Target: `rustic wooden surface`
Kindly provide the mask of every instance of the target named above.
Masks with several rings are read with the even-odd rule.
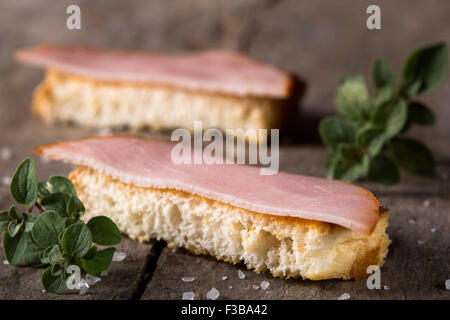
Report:
[[[18,162],[32,154],[35,145],[72,138],[84,137],[100,133],[67,126],[47,127],[31,116],[29,109],[32,91],[43,75],[40,71],[17,65],[10,59],[13,49],[45,42],[85,44],[117,48],[158,49],[172,51],[182,51],[218,47],[240,50],[260,59],[294,71],[307,80],[309,88],[303,104],[303,110],[292,135],[283,141],[280,152],[281,171],[323,176],[322,164],[325,154],[316,132],[317,121],[323,115],[333,113],[333,97],[336,84],[342,75],[362,73],[368,77],[371,64],[377,56],[388,58],[398,70],[404,58],[412,49],[431,42],[448,38],[450,31],[450,2],[446,0],[420,1],[360,1],[340,0],[298,1],[294,0],[212,1],[193,0],[149,1],[142,0],[120,1],[86,1],[2,0],[0,14],[0,147],[13,150],[12,159],[0,161],[0,208],[6,208],[11,204],[4,178],[12,175]],[[60,296],[44,293],[40,284],[40,270],[13,267],[3,264],[4,256],[0,252],[0,299],[181,299],[183,292],[194,291],[196,299],[205,299],[207,293],[213,286],[219,290],[221,299],[336,299],[345,292],[355,299],[449,299],[450,295],[443,284],[450,276],[449,261],[450,247],[450,125],[450,82],[448,78],[445,85],[423,99],[438,113],[438,123],[433,127],[412,130],[412,134],[425,140],[435,154],[437,162],[437,175],[432,178],[417,177],[404,174],[400,186],[385,187],[361,183],[376,193],[382,204],[391,209],[389,232],[393,242],[381,276],[383,286],[389,286],[389,290],[368,290],[364,281],[310,281],[274,279],[268,273],[258,274],[246,270],[244,265],[233,266],[206,256],[194,256],[182,250],[172,251],[161,241],[142,245],[126,238],[118,248],[128,254],[123,262],[114,262],[107,276],[82,296],[70,291]],[[372,2],[380,4],[382,12],[382,31],[368,31],[365,27],[365,10]],[[55,162],[43,162],[35,157],[39,178],[70,172],[71,166]],[[82,30],[70,31],[65,28],[66,6],[75,3],[79,4],[82,12]],[[270,283],[268,290],[254,289],[253,285],[259,286],[263,279]],[[182,282],[181,277],[196,276],[195,282]],[[242,280],[236,275],[240,268],[247,276]]]

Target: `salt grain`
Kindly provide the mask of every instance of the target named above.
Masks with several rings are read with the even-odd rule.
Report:
[[[42,293],[46,293],[46,290],[44,289],[43,288]]]
[[[227,280],[228,277],[226,276],[222,276],[221,280],[222,279],[223,280]]]
[[[193,277],[182,277],[182,281],[185,282],[192,282],[197,278]]]
[[[256,290],[258,290],[260,287],[257,285],[253,285],[252,288]]]
[[[194,292],[190,291],[188,292],[184,292],[182,298],[182,300],[194,300],[195,295]]]
[[[124,252],[120,252],[120,251],[118,252],[114,252],[112,261],[116,262],[120,262],[124,260],[126,257],[126,253]]]
[[[94,285],[102,280],[98,277],[91,275],[92,274],[87,274],[86,276],[86,280],[89,286],[90,285]]]
[[[447,279],[445,282],[445,284],[446,290],[450,290],[450,279]]]
[[[266,290],[270,285],[271,284],[267,281],[262,281],[260,285],[262,290]]]
[[[420,245],[422,245],[426,242],[423,240],[417,240],[417,244]]]
[[[244,271],[238,270],[238,275],[239,279],[244,279],[245,278],[245,274],[242,272]]]
[[[105,270],[101,272],[100,277],[106,277],[108,274],[107,270]]]
[[[408,219],[408,223],[411,224],[416,224],[416,220],[412,219]]]
[[[384,285],[384,290],[390,290],[390,287],[388,285]]]
[[[229,286],[229,289],[232,289],[232,286]]]
[[[8,186],[11,184],[12,178],[8,176],[4,176],[1,181],[3,185]]]
[[[210,300],[216,300],[220,295],[219,291],[215,288],[214,287],[209,291],[207,293],[206,298]]]
[[[347,293],[342,294],[339,298],[338,296],[338,300],[346,300],[350,299],[350,295]]]
[[[7,147],[2,147],[0,150],[0,159],[4,161],[6,161],[12,159],[13,154],[11,149]]]
[[[423,203],[423,204],[425,207],[429,207],[431,203],[431,201],[429,200],[425,200]]]
[[[88,292],[89,286],[89,285],[86,280],[82,279],[81,279],[79,283],[77,285],[77,289],[79,289],[79,295],[84,295]]]
[[[430,231],[433,233],[437,232],[436,231],[436,228],[432,228]]]
[[[3,263],[5,265],[9,265],[9,264],[8,260],[4,260]]]

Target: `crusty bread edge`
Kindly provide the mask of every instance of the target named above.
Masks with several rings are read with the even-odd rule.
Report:
[[[379,246],[366,252],[359,258],[357,263],[353,264],[348,274],[343,274],[339,277],[344,280],[355,279],[363,279],[368,278],[367,267],[371,265],[376,265],[381,268],[385,261],[391,241],[385,232],[388,225],[388,221],[389,211],[386,209],[380,213],[380,218],[371,235],[365,235],[368,237],[379,238]],[[256,218],[266,220],[266,223],[277,223],[283,225],[291,224],[301,228],[306,227],[324,235],[330,234],[343,228],[343,227],[329,223],[292,217],[272,215],[259,213],[244,209],[239,208],[242,214],[251,215]],[[160,189],[137,187],[131,184],[127,184],[112,178],[94,169],[97,174],[103,175],[112,182],[138,190],[147,189],[157,190],[161,192],[167,192],[175,194],[182,194],[202,200],[209,200],[202,197],[181,191],[168,189]],[[219,260],[234,264],[239,263],[243,261],[234,261],[227,257],[218,256],[204,249],[193,247],[182,247],[194,254],[210,255]],[[69,178],[74,184],[77,190],[81,189],[78,181],[79,173],[86,167],[78,166],[76,170],[70,173]],[[248,263],[245,264],[247,268],[258,273],[267,271],[267,268],[259,268]],[[313,276],[306,277],[311,280],[320,280],[331,279],[327,276],[318,274]],[[285,275],[272,273],[274,277],[287,278],[295,278],[299,275],[289,273]],[[169,243],[168,246],[175,249],[175,245]],[[142,242],[146,240],[136,238],[135,240]],[[223,206],[232,206],[228,204],[222,203]]]

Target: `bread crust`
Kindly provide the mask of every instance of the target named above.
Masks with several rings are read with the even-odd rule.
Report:
[[[173,248],[182,247],[195,254],[208,254],[226,262],[235,263],[244,262],[248,268],[258,272],[269,271],[276,277],[293,278],[300,277],[313,280],[318,280],[334,278],[349,279],[362,279],[367,277],[367,267],[371,265],[382,266],[388,251],[388,247],[391,241],[385,233],[389,214],[387,210],[381,213],[380,219],[371,235],[367,236],[333,224],[291,217],[286,217],[257,213],[207,199],[181,191],[164,189],[143,188],[121,182],[92,169],[80,166],[68,176],[73,182],[81,199],[86,205],[86,219],[102,213],[99,209],[94,208],[96,200],[92,198],[92,186],[100,183],[95,190],[100,189],[106,192],[125,195],[140,195],[140,205],[152,197],[167,199],[180,199],[185,202],[191,201],[207,211],[209,207],[229,217],[222,217],[226,223],[235,223],[232,221],[240,221],[244,227],[241,231],[241,242],[245,243],[246,238],[254,236],[255,230],[263,230],[272,234],[274,241],[282,243],[288,239],[295,251],[292,255],[297,257],[297,262],[292,264],[287,268],[274,268],[273,265],[256,262],[246,256],[245,250],[258,250],[265,245],[261,239],[254,247],[247,248],[243,245],[242,256],[225,254],[219,250],[180,242],[174,234],[165,235],[162,231],[156,234],[156,238],[162,238],[168,242],[169,247]],[[119,229],[135,240],[146,241],[153,237],[144,228],[146,216],[156,214],[152,210],[144,212],[138,212],[132,221],[126,220],[119,223]],[[315,237],[324,248],[319,247],[317,253],[312,254],[311,243],[307,242],[307,237]],[[114,220],[121,220],[120,214],[126,214],[107,209],[104,213]],[[203,225],[208,223],[215,217],[204,215],[198,223],[204,228],[209,229]],[[311,263],[312,266],[295,268],[296,263],[300,266],[303,263]],[[313,261],[303,261],[298,259],[303,254]],[[180,211],[182,218],[189,219],[186,211]],[[160,201],[158,207],[165,206],[164,201]],[[129,207],[132,203],[128,203],[125,207]],[[109,188],[115,191],[105,191]],[[295,239],[294,234],[300,235]],[[170,219],[163,215],[163,219]]]
[[[34,91],[32,107],[32,112],[48,124],[63,122],[71,122],[83,127],[100,128],[104,127],[115,128],[127,127],[134,131],[150,128],[156,130],[165,130],[181,127],[193,130],[193,119],[202,120],[205,128],[214,127],[222,129],[262,129],[285,128],[291,125],[298,112],[298,102],[303,92],[304,84],[299,80],[292,77],[289,83],[289,94],[284,99],[250,96],[245,97],[235,96],[218,92],[197,91],[165,85],[112,81],[97,80],[70,74],[66,74],[55,70],[48,70],[44,79]],[[126,111],[112,106],[116,105],[123,106],[128,101],[133,101]],[[156,99],[154,93],[165,96],[167,100],[151,100]],[[109,93],[105,101],[105,92]],[[166,105],[161,110],[160,105]],[[168,108],[165,115],[163,110]],[[154,104],[158,103],[159,108]]]

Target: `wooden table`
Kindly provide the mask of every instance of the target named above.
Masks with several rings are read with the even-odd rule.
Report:
[[[90,136],[99,133],[68,126],[46,127],[29,113],[32,91],[43,75],[40,71],[15,64],[10,57],[14,49],[43,42],[84,44],[114,48],[159,49],[173,52],[218,47],[240,50],[256,58],[295,71],[308,81],[309,89],[293,134],[282,142],[280,150],[280,170],[296,173],[324,176],[322,165],[325,153],[317,134],[317,122],[323,115],[334,113],[333,102],[334,91],[340,76],[361,73],[369,77],[372,62],[378,56],[388,58],[398,70],[409,51],[426,44],[450,37],[450,2],[446,0],[414,1],[377,1],[382,11],[382,30],[370,31],[365,28],[366,8],[372,1],[327,0],[307,1],[203,1],[199,0],[157,1],[134,0],[128,1],[78,1],[82,14],[82,29],[69,31],[65,26],[65,8],[74,1],[3,0],[0,12],[0,148],[10,148],[13,153],[12,159],[0,160],[0,178],[11,176],[19,161],[32,154],[35,146],[60,140]],[[258,274],[246,270],[244,265],[230,265],[206,256],[195,256],[182,250],[173,251],[160,242],[141,244],[126,238],[118,247],[128,255],[124,261],[113,263],[106,277],[82,296],[70,291],[58,296],[43,292],[40,282],[41,269],[17,268],[3,264],[4,256],[0,252],[0,299],[181,299],[183,292],[194,291],[196,299],[205,299],[207,293],[213,286],[219,290],[221,299],[336,299],[345,292],[353,299],[450,299],[444,283],[450,276],[449,262],[450,228],[450,107],[450,82],[448,78],[445,85],[423,99],[439,115],[437,124],[429,128],[416,128],[410,134],[427,142],[437,160],[437,175],[431,178],[411,176],[402,172],[402,183],[394,187],[385,187],[364,183],[360,184],[374,191],[383,205],[391,209],[389,232],[392,241],[386,263],[381,272],[382,285],[390,289],[368,290],[365,281],[318,281],[273,279],[268,273]],[[36,158],[38,178],[42,180],[56,174],[66,175],[73,168],[56,162],[44,162]],[[7,208],[11,203],[7,185],[0,183],[0,208]],[[267,290],[255,289],[264,279],[271,284]],[[183,282],[181,277],[196,276],[195,282]],[[238,270],[243,270],[246,276],[244,280],[238,279]]]

